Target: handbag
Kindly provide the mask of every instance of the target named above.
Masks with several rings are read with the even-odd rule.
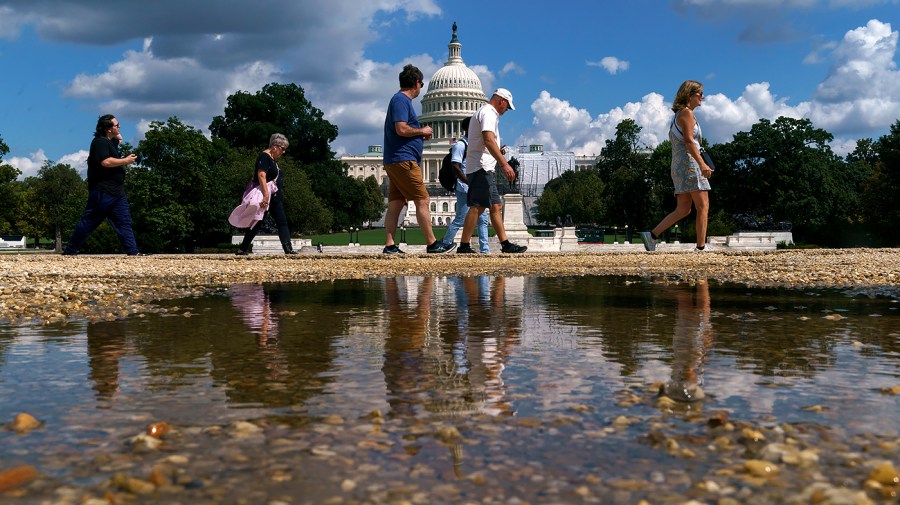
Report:
[[[711,170],[715,170],[716,166],[708,152],[704,149],[700,147],[700,153],[702,158],[707,165]]]

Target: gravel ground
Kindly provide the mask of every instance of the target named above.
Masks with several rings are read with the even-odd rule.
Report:
[[[394,276],[449,275],[553,276],[586,275],[672,276],[687,280],[702,279],[756,286],[776,286],[798,288],[836,288],[870,296],[900,297],[900,249],[820,249],[753,252],[703,252],[549,253],[477,256],[408,254],[401,257],[363,254],[330,255],[314,254],[290,256],[278,255],[239,257],[228,255],[160,255],[145,257],[110,255],[67,257],[51,254],[0,254],[0,322],[19,323],[45,323],[77,319],[111,319],[145,311],[153,301],[196,295],[238,283],[319,281],[329,279]]]

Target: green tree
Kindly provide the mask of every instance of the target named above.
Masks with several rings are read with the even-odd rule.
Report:
[[[891,126],[889,133],[883,136],[872,146],[875,155],[870,158],[873,163],[871,175],[863,186],[863,213],[868,224],[873,232],[873,239],[877,244],[895,246],[900,244],[900,205],[897,198],[900,193],[900,119]]]
[[[718,201],[729,215],[745,214],[759,218],[770,217],[775,221],[792,221],[795,240],[830,245],[839,245],[847,230],[854,225],[853,217],[859,214],[858,189],[865,177],[858,174],[854,174],[845,162],[833,153],[828,143],[834,138],[825,130],[814,128],[810,120],[780,117],[773,122],[764,119],[752,126],[750,132],[737,132],[732,142],[717,146],[713,153],[719,161],[715,177]]]
[[[0,136],[0,192],[3,196],[0,200],[0,233],[9,233],[15,231],[14,226],[16,219],[17,210],[22,192],[22,185],[17,180],[21,173],[18,169],[2,162],[2,157],[9,153],[9,148]]]
[[[602,220],[603,204],[600,198],[604,190],[604,185],[597,173],[593,171],[566,171],[559,177],[552,180],[547,183],[542,194],[536,201],[537,211],[535,216],[538,221],[546,223],[556,223],[558,217],[563,220],[570,215],[575,223],[597,223]]]
[[[138,157],[136,166],[129,167],[127,182],[135,230],[142,248],[150,251],[191,252],[196,246],[214,244],[225,240],[230,231],[226,218],[238,199],[229,197],[228,179],[221,176],[219,166],[230,154],[226,144],[211,141],[195,128],[185,125],[174,117],[165,122],[155,121],[150,124],[150,129],[135,151]]]
[[[37,176],[33,181],[33,196],[27,199],[35,203],[37,208],[29,213],[38,215],[41,222],[35,223],[34,228],[40,231],[42,236],[53,237],[56,251],[61,252],[64,235],[70,234],[77,222],[87,197],[87,187],[85,182],[74,168],[67,164],[58,164],[49,160],[44,163]]]
[[[616,225],[627,224],[631,230],[649,227],[654,216],[658,215],[659,201],[655,198],[654,185],[656,179],[651,173],[650,157],[652,153],[640,141],[641,128],[633,119],[625,119],[617,125],[615,137],[606,141],[600,160],[597,165],[597,171],[604,184],[602,199],[604,204],[604,217],[608,224]]]
[[[258,150],[268,145],[271,134],[278,132],[285,134],[290,142],[289,150],[283,159],[289,158],[297,162],[297,166],[306,173],[312,192],[331,214],[330,225],[332,229],[343,229],[369,220],[366,215],[366,198],[372,196],[357,180],[346,175],[346,167],[335,156],[329,145],[337,138],[338,128],[325,119],[322,111],[313,106],[306,98],[303,89],[295,84],[270,83],[254,94],[240,91],[230,96],[223,116],[215,116],[209,128],[214,137],[222,139],[232,147]],[[310,226],[318,230],[327,221],[325,213],[317,213],[323,219],[316,223],[307,220],[304,229]],[[296,209],[302,204],[293,204]]]
[[[213,136],[223,139],[232,147],[258,149],[267,147],[270,136],[277,132],[285,134],[290,142],[289,155],[303,165],[335,158],[329,144],[338,137],[338,128],[323,118],[324,114],[307,100],[303,89],[295,84],[269,83],[255,94],[239,91],[228,97],[223,116],[216,116],[209,127]]]
[[[307,173],[300,169],[294,160],[283,157],[279,162],[279,166],[285,170],[285,211],[290,229],[295,233],[305,233],[310,234],[327,232],[331,227],[334,219],[332,211],[325,206],[320,198],[314,193]]]

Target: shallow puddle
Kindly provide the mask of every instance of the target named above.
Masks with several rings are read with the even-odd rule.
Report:
[[[762,503],[866,497],[874,502],[896,500],[900,408],[900,304],[895,300],[854,297],[831,291],[770,290],[623,277],[485,277],[443,278],[404,277],[315,283],[235,286],[216,295],[166,302],[159,311],[122,320],[37,327],[0,326],[0,423],[26,412],[43,423],[32,430],[0,429],[0,472],[33,465],[38,476],[0,493],[9,503],[154,503],[639,503],[718,502]],[[157,439],[145,433],[154,422],[170,428]]]

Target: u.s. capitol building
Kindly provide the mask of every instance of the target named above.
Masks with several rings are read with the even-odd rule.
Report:
[[[431,200],[431,217],[433,226],[446,226],[454,217],[455,195],[441,187],[438,178],[441,162],[453,143],[462,136],[461,120],[473,115],[488,100],[478,76],[464,64],[461,54],[461,46],[454,23],[452,37],[448,46],[449,56],[443,67],[437,70],[428,82],[427,91],[421,99],[420,123],[432,126],[434,137],[424,143],[422,162],[423,177],[428,187]],[[573,152],[553,151],[544,152],[541,144],[507,149],[507,158],[515,157],[519,161],[517,188],[525,197],[526,207],[530,207],[548,181],[570,170],[577,170],[592,166],[595,162],[595,157],[576,157]],[[387,184],[387,176],[383,169],[383,154],[381,145],[370,145],[366,154],[341,156],[340,160],[348,166],[348,176],[360,178],[374,176],[383,185]],[[416,226],[414,204],[410,201],[410,207],[401,225]],[[527,224],[531,225],[531,212],[525,212]]]

